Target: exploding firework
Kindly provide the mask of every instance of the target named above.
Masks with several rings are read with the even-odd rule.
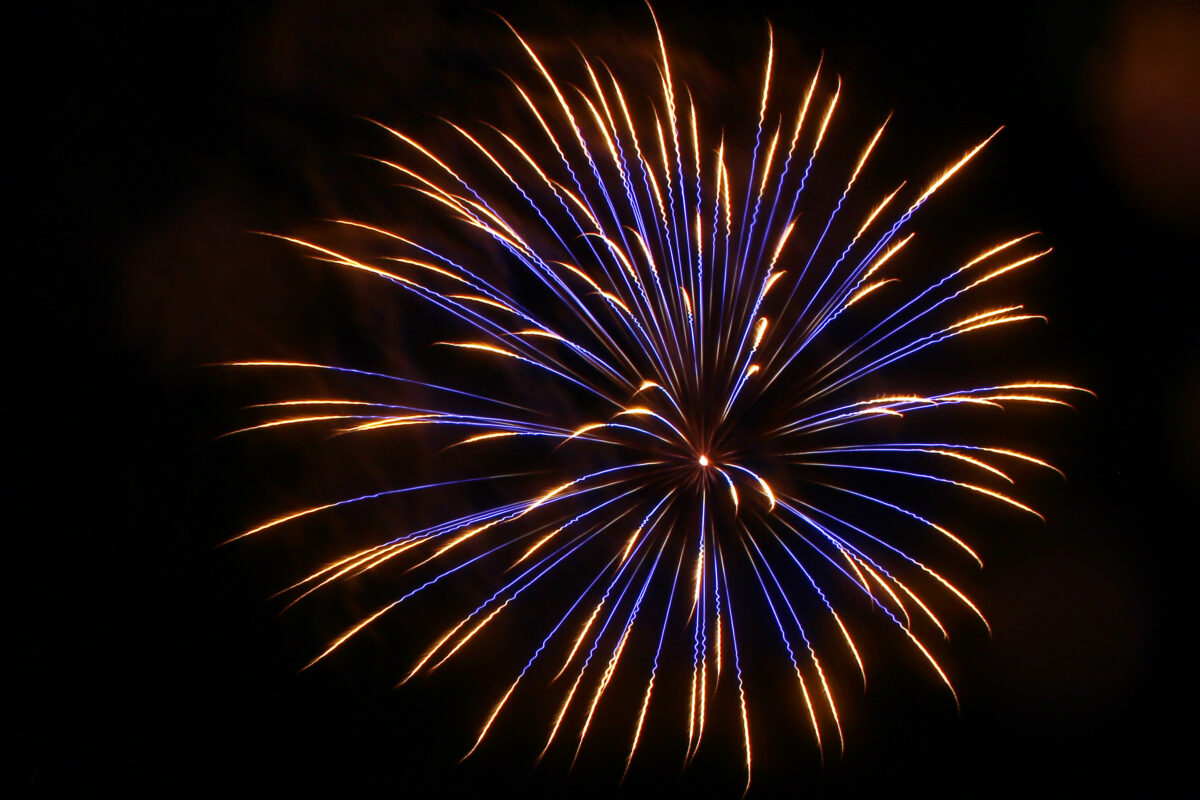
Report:
[[[335,638],[312,663],[466,576],[494,581],[480,601],[449,617],[400,682],[433,670],[466,651],[500,647],[488,634],[510,616],[529,641],[495,699],[481,708],[469,752],[481,747],[521,697],[553,697],[538,759],[556,745],[577,756],[600,713],[626,737],[620,757],[628,770],[651,718],[675,720],[684,761],[695,757],[717,704],[733,708],[749,781],[756,700],[752,660],[772,660],[788,672],[790,697],[779,698],[822,751],[843,746],[835,686],[867,677],[849,610],[876,614],[954,694],[935,652],[949,608],[984,616],[958,587],[922,559],[954,549],[960,562],[983,562],[947,520],[966,499],[981,513],[1038,514],[1006,490],[1017,474],[1052,466],[991,441],[950,438],[964,418],[1022,404],[1063,405],[1072,385],[1019,377],[961,385],[930,359],[958,343],[1039,318],[1017,304],[979,305],[1000,279],[1047,254],[1027,235],[987,246],[928,280],[913,281],[913,218],[992,139],[990,135],[925,183],[865,192],[859,181],[884,133],[886,120],[841,170],[836,191],[806,191],[839,101],[840,83],[816,70],[792,98],[776,99],[770,43],[744,145],[709,134],[691,94],[676,79],[661,32],[648,56],[656,68],[648,95],[627,90],[608,67],[581,55],[579,87],[557,80],[525,39],[513,31],[531,66],[529,82],[513,79],[514,98],[532,134],[448,123],[455,147],[435,149],[390,127],[401,156],[380,163],[451,220],[472,250],[359,221],[338,221],[375,248],[370,258],[283,236],[318,259],[365,274],[435,310],[443,380],[344,364],[259,361],[238,366],[323,372],[365,394],[298,398],[266,405],[279,414],[244,431],[303,425],[395,444],[416,435],[444,450],[424,468],[437,477],[288,512],[234,538],[260,535],[301,519],[392,497],[431,498],[452,512],[416,521],[407,513],[403,529],[323,565],[290,587],[292,602],[370,572],[395,579],[392,596]]]

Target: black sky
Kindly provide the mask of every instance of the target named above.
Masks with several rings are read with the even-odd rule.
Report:
[[[209,5],[194,13],[154,6],[64,8],[26,29],[44,70],[20,89],[37,107],[25,154],[46,176],[32,193],[33,220],[18,236],[41,244],[20,270],[36,278],[19,313],[18,358],[38,407],[31,422],[15,416],[21,478],[13,505],[15,654],[22,670],[12,689],[21,744],[11,786],[34,797],[112,788],[158,794],[247,795],[274,792],[420,797],[512,789],[550,796],[613,796],[613,781],[598,772],[565,779],[558,763],[532,770],[532,752],[457,764],[464,732],[476,721],[452,680],[389,689],[403,662],[363,647],[327,667],[298,672],[331,632],[320,614],[302,608],[280,618],[268,597],[308,563],[303,554],[265,542],[216,549],[220,541],[316,489],[292,450],[272,452],[269,443],[214,442],[262,387],[202,365],[234,358],[376,352],[334,303],[363,303],[357,290],[249,231],[305,232],[330,215],[387,216],[396,199],[358,155],[389,146],[363,116],[430,133],[439,114],[466,120],[504,117],[504,70],[521,57],[492,7],[543,43],[563,37],[619,55],[650,37],[641,4],[307,2]],[[996,633],[989,642],[967,635],[954,665],[963,714],[914,671],[880,680],[855,706],[845,758],[823,769],[808,763],[755,778],[755,796],[863,793],[884,788],[942,796],[1118,794],[1124,787],[1166,785],[1187,742],[1172,730],[1195,698],[1178,655],[1194,631],[1188,551],[1196,528],[1200,353],[1195,332],[1198,108],[1193,46],[1200,24],[1183,3],[960,4],[949,14],[901,3],[882,10],[852,3],[813,8],[748,0],[716,12],[660,2],[660,22],[695,90],[717,97],[758,78],[765,23],[773,21],[782,66],[798,87],[822,52],[866,126],[895,109],[893,154],[911,154],[918,173],[1005,124],[1005,132],[952,193],[974,235],[1040,229],[1056,252],[1022,290],[1052,323],[1030,360],[1098,393],[1048,426],[1043,449],[1070,477],[1036,490],[1048,525],[985,544],[988,567],[972,586]],[[738,775],[720,766],[686,772],[679,784],[703,796],[738,796]],[[366,303],[381,328],[397,323],[389,310]],[[671,787],[646,780],[626,792]]]

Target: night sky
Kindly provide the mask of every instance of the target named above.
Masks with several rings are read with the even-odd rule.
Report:
[[[11,501],[11,659],[19,664],[10,724],[20,740],[9,786],[34,797],[114,791],[174,795],[341,794],[455,798],[461,793],[615,797],[618,773],[590,761],[568,777],[562,759],[532,767],[537,748],[518,733],[463,765],[457,762],[492,693],[485,647],[445,674],[393,690],[413,651],[404,622],[304,672],[359,597],[281,611],[271,596],[318,559],[286,536],[218,548],[217,544],[272,514],[363,485],[387,486],[388,463],[324,466],[320,439],[216,438],[247,423],[242,407],[286,395],[267,380],[206,365],[242,358],[356,359],[402,368],[423,358],[397,349],[414,323],[386,298],[253,231],[320,236],[322,218],[346,216],[387,223],[403,217],[405,197],[361,154],[393,155],[393,146],[368,117],[429,138],[441,135],[437,117],[505,122],[515,115],[501,70],[525,67],[520,50],[491,8],[565,60],[573,42],[644,75],[652,28],[641,3],[427,3],[307,0],[294,3],[210,3],[192,15],[155,4],[44,13],[24,36],[42,69],[18,91],[37,105],[24,156],[46,175],[32,194],[33,220],[14,237],[40,245],[14,269],[35,279],[19,300],[16,363],[31,376],[9,389],[38,405],[32,419],[14,415],[20,476]],[[1041,231],[1055,252],[1017,286],[1050,326],[1020,344],[1034,374],[1064,378],[1098,393],[1040,421],[1033,447],[1069,475],[1032,481],[1029,497],[1048,523],[987,528],[974,540],[989,565],[981,574],[956,567],[994,627],[990,640],[965,619],[947,653],[963,711],[898,647],[877,652],[868,693],[849,691],[846,754],[820,767],[802,731],[755,776],[751,796],[851,795],[884,789],[935,796],[1098,795],[1164,786],[1186,757],[1193,680],[1181,654],[1194,634],[1194,572],[1186,558],[1196,531],[1200,424],[1200,356],[1195,325],[1197,233],[1200,229],[1200,13],[1185,3],[964,3],[946,15],[910,5],[743,3],[703,14],[680,2],[655,4],[677,68],[703,108],[738,111],[757,97],[767,18],[774,24],[779,73],[798,96],[818,58],[843,79],[844,132],[861,136],[893,109],[888,148],[895,169],[918,180],[1002,124],[1006,130],[944,195],[920,229],[928,243],[939,224],[952,242],[983,245],[1007,232]],[[740,796],[736,732],[716,731],[706,761],[679,775],[682,743],[665,738],[652,749],[663,761],[632,776],[622,796],[677,790],[714,798]],[[307,531],[313,543],[353,534],[354,518]]]

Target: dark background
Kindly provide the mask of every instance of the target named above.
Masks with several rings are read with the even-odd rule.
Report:
[[[270,397],[207,363],[245,357],[333,357],[387,344],[355,340],[402,323],[347,284],[251,230],[305,235],[321,218],[344,214],[385,220],[396,198],[357,154],[387,152],[388,144],[360,115],[428,133],[440,112],[454,119],[505,119],[503,69],[521,62],[517,46],[486,8],[494,7],[546,47],[570,37],[586,51],[644,47],[652,31],[641,5],[308,3],[210,4],[189,13],[153,5],[59,8],[21,28],[35,71],[17,87],[33,104],[25,146],[14,155],[41,175],[17,238],[38,245],[12,270],[35,281],[17,299],[16,363],[31,375],[11,393],[36,398],[33,416],[12,416],[20,481],[11,504],[14,640],[8,645],[20,677],[10,687],[21,746],[9,786],[35,796],[110,788],[167,794],[341,793],[455,797],[462,790],[610,796],[616,776],[564,778],[557,763],[533,771],[531,752],[455,763],[477,715],[450,679],[389,689],[401,666],[382,639],[318,669],[299,672],[332,628],[305,608],[279,618],[268,596],[310,561],[278,541],[215,547],[271,510],[301,504],[327,485],[305,476],[303,446],[213,439],[243,423],[239,406]],[[845,79],[844,99],[868,124],[895,108],[891,152],[912,155],[915,178],[1003,123],[1006,132],[951,190],[942,218],[986,239],[991,231],[1041,230],[1056,250],[1024,292],[1052,322],[1030,361],[1098,393],[1045,427],[1044,452],[1070,476],[1035,496],[1049,524],[982,544],[988,568],[969,585],[994,626],[990,642],[968,634],[952,665],[963,714],[921,674],[878,665],[866,697],[853,699],[846,755],[820,769],[802,740],[796,765],[755,775],[754,796],[880,790],[959,796],[1024,793],[1107,794],[1166,785],[1188,750],[1183,708],[1196,699],[1182,665],[1195,577],[1186,554],[1196,530],[1199,362],[1194,316],[1200,192],[1199,14],[1185,3],[962,4],[946,13],[911,4],[806,6],[747,1],[711,13],[664,1],[656,6],[679,70],[702,96],[757,95],[766,17],[774,22],[781,68],[798,89],[818,57]],[[698,794],[737,797],[741,777],[718,759],[677,779]],[[626,791],[672,787],[646,778]]]

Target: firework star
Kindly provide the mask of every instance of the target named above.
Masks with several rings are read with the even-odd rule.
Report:
[[[1032,234],[988,244],[924,280],[914,239],[920,210],[996,136],[972,143],[939,174],[883,187],[865,178],[889,121],[866,133],[852,158],[819,158],[841,97],[840,81],[816,67],[810,79],[782,90],[768,39],[755,118],[715,130],[674,69],[657,22],[643,77],[629,85],[601,61],[579,55],[573,82],[558,78],[515,29],[514,40],[526,57],[524,76],[509,79],[524,130],[450,123],[437,147],[385,126],[397,152],[379,163],[419,202],[438,210],[475,249],[448,247],[421,233],[340,219],[372,253],[359,257],[313,241],[280,237],[337,268],[360,272],[430,308],[439,375],[389,374],[357,364],[252,361],[237,365],[258,370],[312,370],[356,388],[344,396],[305,396],[256,406],[271,415],[243,431],[311,426],[395,448],[417,435],[442,447],[423,481],[292,510],[234,538],[277,532],[296,521],[378,501],[434,498],[443,516],[407,514],[380,540],[323,564],[290,587],[291,603],[367,573],[388,576],[392,596],[333,639],[313,663],[420,602],[427,607],[465,576],[489,575],[492,587],[466,608],[447,602],[446,620],[400,681],[437,670],[450,659],[499,646],[489,635],[502,618],[527,634],[517,662],[493,701],[481,707],[468,752],[484,746],[522,697],[552,698],[536,760],[557,748],[574,762],[599,718],[621,732],[624,770],[635,762],[652,719],[676,730],[683,762],[696,756],[718,707],[732,708],[749,785],[756,734],[755,709],[776,697],[756,694],[754,662],[775,663],[789,675],[784,706],[822,753],[844,747],[836,689],[867,680],[853,616],[875,616],[954,694],[937,652],[947,634],[946,614],[984,616],[928,554],[957,570],[982,561],[939,511],[966,505],[978,514],[1039,516],[1011,492],[1016,479],[1053,466],[990,439],[959,437],[959,422],[1017,406],[1064,406],[1075,386],[1018,375],[965,383],[928,365],[965,340],[982,349],[997,331],[1043,319],[1016,302],[990,302],[1009,275],[1047,254]]]

